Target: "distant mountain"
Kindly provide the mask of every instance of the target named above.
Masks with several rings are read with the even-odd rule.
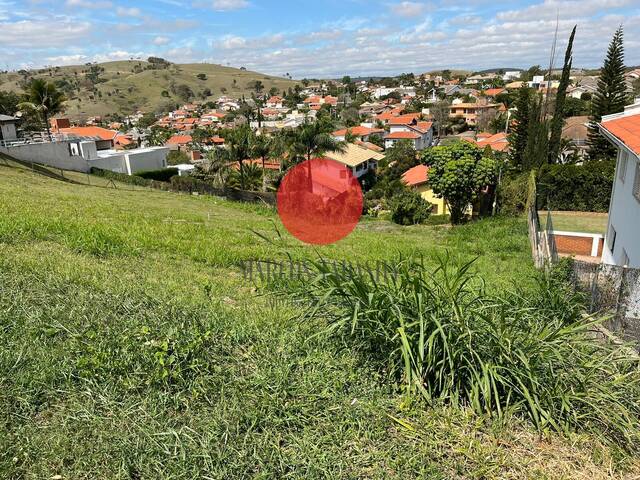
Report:
[[[171,106],[181,105],[190,101],[204,101],[213,100],[223,95],[238,97],[251,94],[257,81],[262,82],[265,93],[274,88],[280,92],[294,86],[297,82],[292,80],[214,64],[173,64],[157,59],[152,62],[130,60],[87,65],[53,67],[36,70],[0,73],[0,90],[20,92],[32,78],[42,78],[55,82],[67,97],[66,114],[71,118],[76,119],[117,113],[126,114],[139,110],[154,111],[166,110]]]

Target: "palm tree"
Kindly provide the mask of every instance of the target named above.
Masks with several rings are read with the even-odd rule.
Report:
[[[292,158],[298,158],[303,157],[306,161],[314,157],[318,157],[327,152],[339,152],[344,151],[346,147],[343,143],[336,140],[328,133],[322,122],[317,121],[313,123],[307,123],[299,127],[295,134],[291,148],[291,152]]]
[[[43,118],[49,139],[51,141],[51,135],[49,123],[49,117],[62,111],[65,98],[63,94],[57,88],[53,83],[49,83],[42,79],[34,79],[25,93],[25,101],[18,106],[21,108],[26,108],[40,113]]]
[[[214,186],[221,187],[225,186],[231,173],[229,166],[230,161],[229,157],[228,150],[220,148],[215,148],[207,153],[206,160],[198,169],[204,179],[212,182]]]
[[[245,124],[230,131],[225,137],[225,141],[230,161],[239,165],[240,179],[240,184],[243,189],[245,188],[244,161],[251,157],[251,146],[253,133],[248,125]]]
[[[262,134],[263,135],[252,135],[251,142],[251,149],[252,157],[256,158],[260,158],[262,163],[263,183],[263,188],[265,187],[264,182],[265,178],[265,162],[266,158],[270,156],[271,152],[271,140],[266,135]]]

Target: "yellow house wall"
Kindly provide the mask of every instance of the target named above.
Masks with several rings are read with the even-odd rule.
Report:
[[[449,214],[449,212],[445,202],[443,198],[437,198],[429,186],[425,185],[419,185],[416,189],[424,199],[433,205],[437,205],[437,211],[434,211],[433,214],[440,215]]]

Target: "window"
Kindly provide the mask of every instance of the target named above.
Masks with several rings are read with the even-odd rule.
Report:
[[[635,172],[635,176],[633,188],[633,194],[637,201],[640,202],[640,163],[639,161],[636,165]]]
[[[628,160],[628,153],[625,149],[621,149],[620,154],[619,174],[619,178],[623,183],[625,180]]]
[[[614,251],[616,239],[616,231],[613,226],[614,225],[610,225],[609,231],[607,237],[607,244],[612,254]]]

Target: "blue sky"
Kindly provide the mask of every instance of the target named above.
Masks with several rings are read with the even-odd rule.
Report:
[[[160,56],[179,63],[207,61],[279,75],[289,73],[297,78],[395,74],[412,71],[416,73],[443,68],[461,68],[475,70],[493,67],[527,67],[533,64],[547,65],[551,41],[558,17],[562,50],[573,24],[578,24],[574,65],[592,67],[600,65],[613,32],[619,24],[624,24],[627,65],[640,64],[640,2],[636,0],[539,0],[501,1],[469,0],[465,2],[435,1],[321,0],[314,1],[228,0],[162,0],[128,3],[118,0],[0,0],[0,68],[9,69]]]

